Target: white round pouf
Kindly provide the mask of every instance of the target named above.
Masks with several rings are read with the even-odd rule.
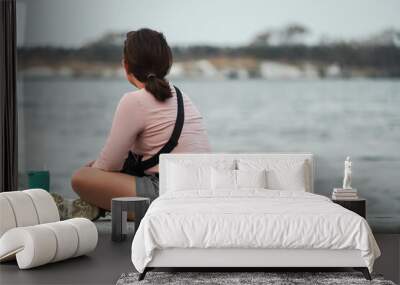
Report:
[[[64,222],[69,223],[74,227],[78,234],[79,244],[76,252],[74,257],[82,255],[95,249],[97,245],[98,239],[98,234],[97,229],[93,222],[85,218],[75,218],[73,219],[65,220]]]
[[[23,192],[30,196],[32,200],[36,210],[37,216],[38,214],[39,224],[55,222],[60,220],[58,209],[52,196],[46,191],[42,189],[30,189],[22,191]]]
[[[56,237],[57,246],[57,250],[55,255],[51,262],[56,262],[62,260],[67,259],[74,256],[78,248],[78,244],[79,240],[78,237],[78,233],[73,229],[69,223],[61,222],[57,222],[53,223],[50,223],[42,225],[52,230]]]
[[[54,262],[86,254],[95,249],[98,239],[97,229],[92,221],[84,218],[75,218],[69,220],[26,227],[18,227],[7,231],[0,239],[0,261],[8,260],[16,256],[17,262],[20,269],[26,269],[36,267],[47,263]]]
[[[42,227],[39,225],[34,226],[15,228],[8,231],[4,234],[0,240],[0,260],[9,260],[15,255],[18,265],[20,269],[26,269],[42,265],[51,262],[57,250],[57,244],[55,235],[50,229]]]
[[[0,237],[6,232],[11,229],[17,227],[16,222],[13,210],[8,199],[0,195]]]
[[[35,225],[39,223],[38,216],[34,205],[32,200],[29,195],[21,191],[14,191],[12,192],[4,192],[0,193],[0,195],[8,200],[13,211],[15,218],[17,228],[18,227],[30,226]]]

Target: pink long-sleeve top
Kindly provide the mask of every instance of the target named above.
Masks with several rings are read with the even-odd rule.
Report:
[[[121,99],[116,109],[111,129],[105,145],[96,161],[94,162],[93,167],[109,171],[120,171],[128,155],[129,151],[143,155],[144,160],[149,158],[159,151],[166,143],[169,139],[172,133],[175,124],[177,113],[177,99],[175,90],[171,88],[173,96],[163,102],[156,100],[153,95],[143,88],[137,91],[126,93]],[[207,133],[203,124],[203,120],[201,115],[188,96],[183,93],[183,97],[185,117],[182,132],[177,145],[171,153],[205,153],[211,151]],[[158,172],[158,165],[147,170],[149,174]]]

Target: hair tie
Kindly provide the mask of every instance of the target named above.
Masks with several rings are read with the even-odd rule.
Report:
[[[147,79],[156,78],[156,75],[154,73],[150,73],[147,75]]]

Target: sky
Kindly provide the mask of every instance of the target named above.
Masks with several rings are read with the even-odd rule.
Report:
[[[279,27],[292,23],[300,23],[309,28],[315,41],[323,35],[330,38],[347,40],[361,38],[388,28],[400,29],[400,0],[394,0],[35,0],[17,0],[17,19],[18,45],[31,46],[52,46],[77,47],[97,39],[106,32],[125,32],[144,27],[148,27],[163,32],[170,44],[195,44],[240,45],[248,43],[257,33],[266,29]]]

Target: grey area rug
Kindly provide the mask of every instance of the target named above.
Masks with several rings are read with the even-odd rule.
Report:
[[[276,272],[186,272],[148,272],[144,280],[138,281],[138,273],[132,273],[122,274],[116,284],[118,285],[149,284],[155,284],[159,285],[168,284],[174,285],[193,284],[211,284],[216,285],[220,284],[224,285],[239,284],[268,284],[275,285],[280,284],[284,285],[301,284],[317,284],[338,285],[357,284],[396,285],[392,281],[384,280],[382,276],[378,275],[372,275],[373,281],[366,280],[361,273],[357,272]]]

